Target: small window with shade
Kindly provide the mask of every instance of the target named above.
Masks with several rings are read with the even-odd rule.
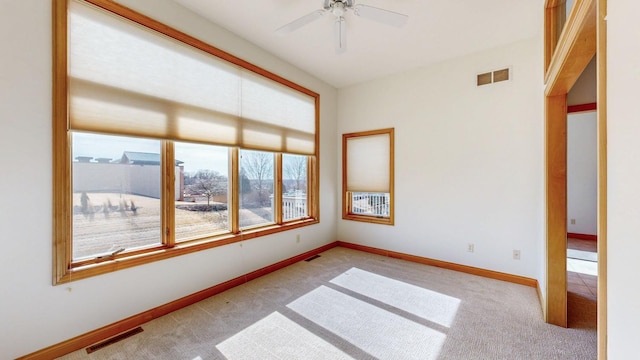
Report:
[[[391,225],[394,224],[393,200],[394,168],[394,128],[343,134],[343,219]]]

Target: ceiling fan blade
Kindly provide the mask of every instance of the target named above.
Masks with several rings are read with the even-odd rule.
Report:
[[[389,25],[397,27],[401,27],[405,25],[408,19],[407,15],[402,14],[387,10],[365,5],[358,4],[353,7],[355,15],[368,19]]]
[[[335,19],[334,25],[335,47],[336,53],[339,54],[346,52],[346,26],[344,17],[341,16]]]
[[[294,31],[322,17],[328,11],[324,10],[317,10],[293,21],[277,29],[276,28],[276,33],[283,34],[289,33]]]

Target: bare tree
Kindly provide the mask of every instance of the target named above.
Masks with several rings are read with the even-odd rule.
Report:
[[[307,157],[298,155],[284,155],[283,158],[284,172],[286,177],[291,180],[294,180],[296,185],[294,190],[300,190],[304,184],[306,180],[307,172]]]
[[[193,177],[193,183],[191,186],[191,191],[201,194],[207,197],[207,206],[210,206],[210,201],[213,196],[223,194],[227,192],[228,184],[227,178],[216,171],[210,170],[199,170]]]
[[[250,179],[247,177],[245,169],[241,167],[240,170],[240,191],[242,195],[247,194],[252,192],[251,183]]]
[[[273,171],[274,157],[272,153],[253,151],[242,151],[241,156],[241,167],[249,179],[253,180],[255,189],[258,193],[258,197],[261,204],[266,200],[265,188],[267,184],[266,180],[273,179]]]

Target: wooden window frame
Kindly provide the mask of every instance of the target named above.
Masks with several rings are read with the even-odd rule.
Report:
[[[173,200],[173,181],[166,181],[174,175],[174,146],[171,140],[162,140],[161,158],[163,162],[162,177],[162,240],[160,246],[116,254],[106,259],[95,259],[79,262],[72,262],[72,195],[71,170],[72,166],[70,145],[71,135],[69,128],[68,33],[68,0],[53,0],[53,6],[53,158],[53,285],[61,284],[177,256],[319,223],[319,94],[221,50],[126,7],[109,0],[82,0],[169,37],[269,79],[315,98],[315,155],[308,155],[307,218],[282,222],[280,193],[275,191],[274,223],[250,229],[241,229],[239,225],[239,174],[238,147],[230,147],[230,189],[229,193],[230,217],[229,232],[182,242],[175,243],[175,224]],[[276,172],[274,180],[274,190],[281,189],[282,183],[281,152],[274,152]]]
[[[342,207],[342,219],[348,220],[387,225],[394,225],[394,136],[394,128],[383,129],[343,134],[342,139],[342,198],[343,202]],[[379,217],[368,215],[356,214],[352,212],[352,192],[347,189],[348,178],[347,163],[347,140],[353,138],[375,135],[381,135],[383,134],[389,134],[390,139],[389,148],[389,206],[389,217]]]
[[[562,31],[566,22],[566,0],[546,0],[545,5],[544,21],[545,25],[544,54],[544,70],[546,75]]]

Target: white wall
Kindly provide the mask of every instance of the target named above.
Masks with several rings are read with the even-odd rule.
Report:
[[[640,2],[636,0],[608,1],[607,66],[607,207],[607,273],[608,348],[609,360],[637,358],[640,335],[640,287],[636,279],[640,271],[640,124],[638,114],[640,87],[640,47],[632,40],[640,38]]]
[[[168,0],[127,0],[122,3],[307,87],[321,94],[321,155],[320,160],[321,224],[243,242],[187,255],[58,286],[52,286],[52,229],[51,104],[52,94],[51,1],[33,0],[0,0],[0,45],[0,152],[10,165],[0,178],[0,223],[2,246],[0,253],[0,276],[2,287],[0,302],[0,358],[14,358],[60,342],[281,260],[334,241],[336,232],[338,172],[334,160],[337,156],[336,121],[337,91],[333,88],[218,27],[214,26]],[[301,234],[301,243],[296,245],[295,234]]]
[[[341,220],[338,225],[339,240],[539,279],[544,290],[543,191],[543,115],[542,42],[540,37],[339,90],[338,134],[390,127],[395,127],[395,226],[389,226]],[[506,67],[512,67],[512,81],[476,87],[476,74]],[[514,260],[511,253],[515,249],[521,250],[521,260]],[[467,243],[475,243],[475,253],[467,252]]]
[[[596,70],[597,64],[596,57],[594,56],[575,83],[567,95],[567,105],[579,105],[593,103],[597,102],[597,88],[596,84],[597,74]]]
[[[597,165],[596,112],[573,114],[568,114],[567,137],[568,135],[567,152],[567,216],[568,220],[567,231],[573,233],[596,235],[597,231]],[[597,63],[595,55],[567,95],[567,105],[579,105],[597,102],[596,69]],[[571,219],[575,219],[576,223],[571,225]]]
[[[596,112],[589,112],[585,113],[568,114],[567,133],[567,216],[568,220],[567,231],[571,233],[597,235],[597,143],[596,132],[597,128],[596,119]],[[575,219],[575,224],[571,224],[571,219]]]

